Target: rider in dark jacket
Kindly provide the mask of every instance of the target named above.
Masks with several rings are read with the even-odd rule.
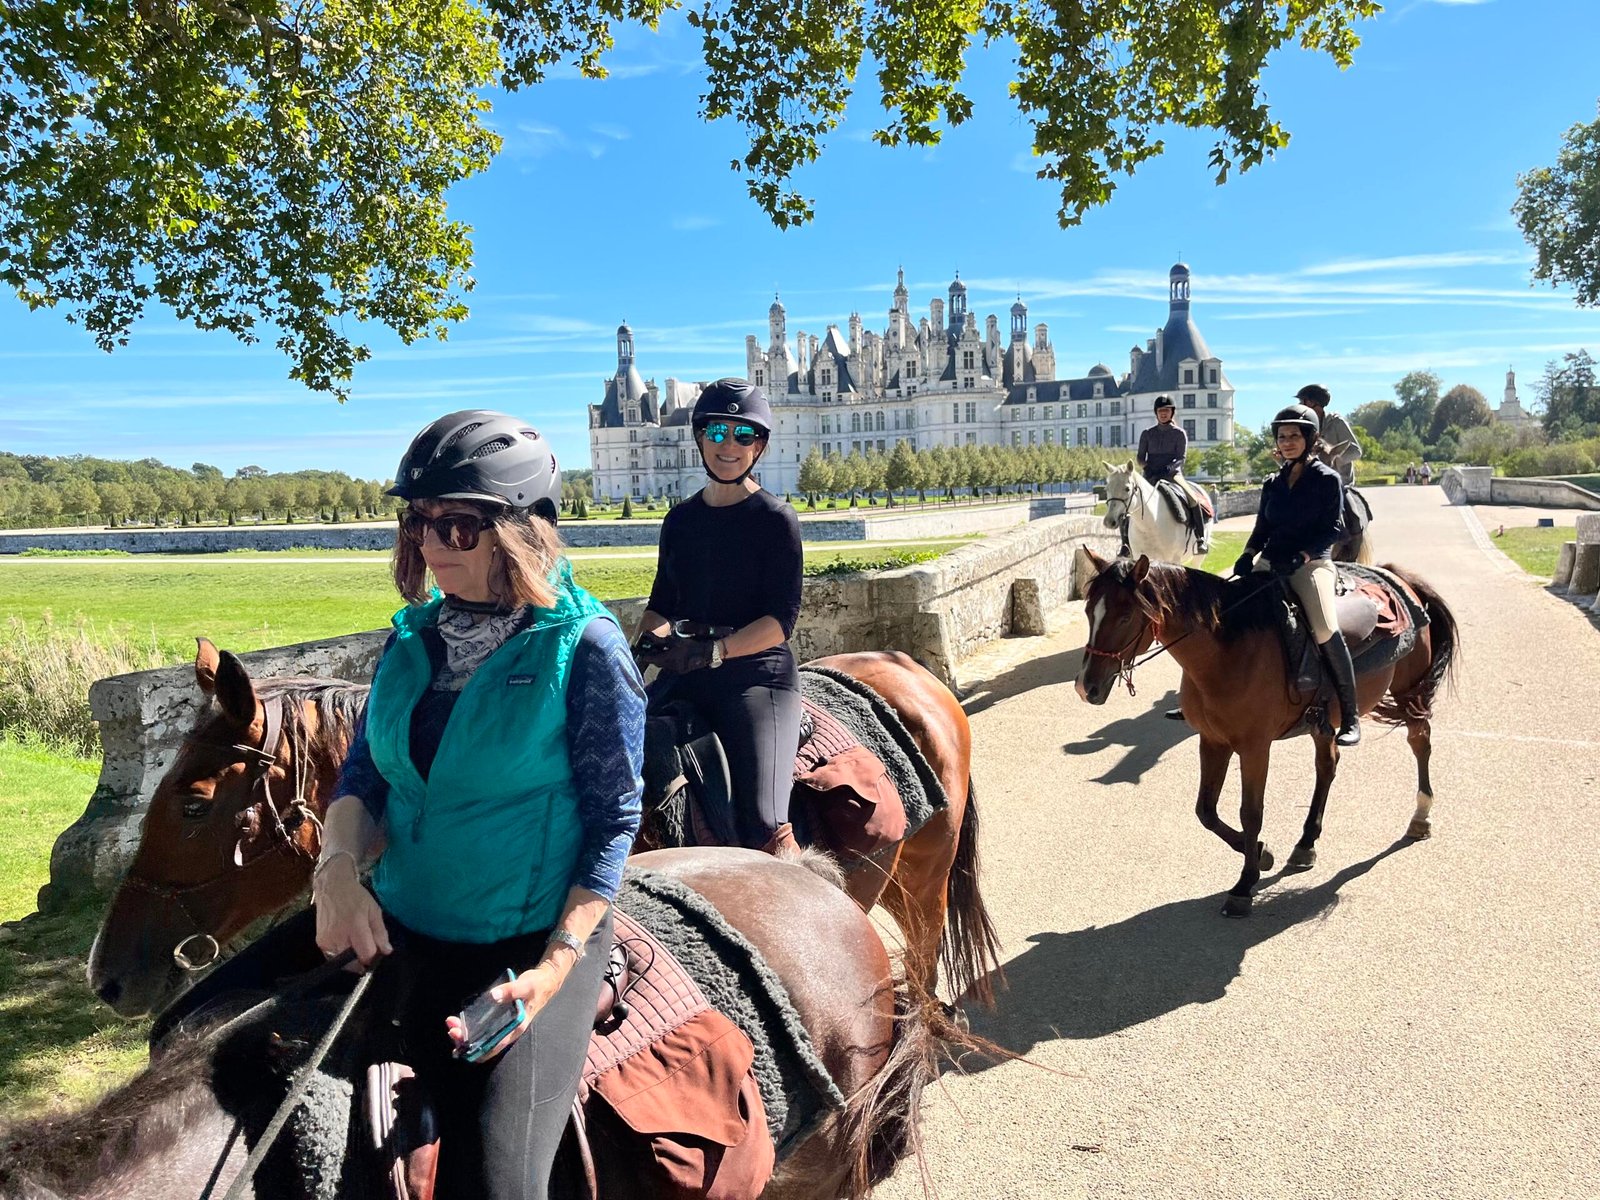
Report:
[[[775,854],[797,849],[787,811],[802,714],[797,666],[789,642],[801,604],[802,552],[798,519],[793,509],[750,478],[769,441],[773,420],[764,392],[742,379],[723,379],[709,386],[696,403],[691,422],[709,480],[706,487],[668,513],[660,534],[657,575],[642,623],[639,662],[660,667],[666,677],[651,686],[652,704],[682,699],[696,706],[719,736],[727,756],[743,844]]]
[[[1304,606],[1313,637],[1323,653],[1333,677],[1341,711],[1336,743],[1351,747],[1360,741],[1355,675],[1350,652],[1338,628],[1335,606],[1336,569],[1331,561],[1331,548],[1342,534],[1343,484],[1337,472],[1313,456],[1321,427],[1316,412],[1297,403],[1280,411],[1271,423],[1279,454],[1285,462],[1280,471],[1264,485],[1256,524],[1234,569],[1242,579],[1252,572],[1271,571],[1285,577]]]
[[[1187,520],[1197,554],[1209,552],[1204,513],[1196,503],[1182,474],[1188,448],[1188,436],[1175,420],[1176,407],[1170,396],[1159,396],[1155,402],[1154,411],[1158,423],[1141,432],[1136,453],[1136,460],[1148,482],[1157,486],[1164,481],[1174,481],[1183,500]]]

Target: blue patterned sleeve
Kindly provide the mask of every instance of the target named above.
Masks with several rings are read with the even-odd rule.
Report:
[[[367,811],[375,821],[381,822],[387,805],[389,785],[376,767],[372,758],[365,730],[366,716],[364,709],[358,720],[350,747],[337,781],[334,796],[354,795],[361,798]],[[386,654],[395,641],[395,635],[391,632],[382,652]]]
[[[613,900],[620,886],[623,867],[639,827],[641,816],[645,694],[642,680],[621,630],[611,620],[595,619],[587,625],[574,655],[567,693],[568,744],[585,835],[572,883]]]

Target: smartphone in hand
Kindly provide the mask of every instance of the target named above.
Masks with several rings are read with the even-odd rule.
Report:
[[[490,995],[490,988],[459,1013],[464,1041],[455,1053],[470,1062],[479,1062],[492,1053],[522,1022],[526,1014],[525,1003],[519,999],[496,1001]],[[513,982],[516,978],[516,971],[507,968],[503,982]]]

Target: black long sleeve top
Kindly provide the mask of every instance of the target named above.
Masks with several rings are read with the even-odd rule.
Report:
[[[712,507],[698,493],[672,509],[665,517],[660,535],[657,572],[649,601],[650,610],[666,618],[742,628],[766,615],[776,619],[786,639],[792,634],[801,606],[803,563],[799,521],[793,508],[763,489],[730,506]],[[717,670],[719,680],[733,686],[759,685],[793,690],[798,688],[797,667],[787,641],[767,651],[729,660]]]
[[[1343,534],[1343,484],[1337,472],[1319,460],[1308,460],[1298,481],[1291,487],[1288,479],[1294,464],[1287,464],[1263,486],[1261,504],[1255,525],[1247,543],[1247,550],[1265,553],[1268,559],[1294,556],[1303,552],[1313,559],[1329,558],[1333,545]]]

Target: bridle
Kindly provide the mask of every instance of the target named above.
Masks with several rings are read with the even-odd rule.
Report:
[[[196,932],[180,940],[171,952],[175,964],[184,971],[198,971],[213,965],[222,954],[216,938],[206,931],[190,907],[190,900],[222,884],[236,882],[238,873],[272,859],[282,851],[314,863],[321,841],[321,822],[308,801],[306,792],[315,790],[316,776],[309,763],[308,744],[294,740],[294,724],[287,720],[288,697],[279,697],[274,701],[263,701],[264,731],[260,746],[221,743],[195,737],[185,738],[185,744],[212,747],[233,752],[246,766],[248,797],[259,788],[263,798],[242,808],[234,819],[241,836],[234,847],[233,864],[200,881],[184,884],[160,884],[133,870],[123,879],[126,886],[178,908]],[[286,724],[289,728],[293,758],[293,798],[281,811],[272,793],[270,770],[277,764]],[[263,852],[245,858],[245,845],[267,821],[270,844]],[[317,849],[305,850],[294,834],[308,821],[315,828]]]

